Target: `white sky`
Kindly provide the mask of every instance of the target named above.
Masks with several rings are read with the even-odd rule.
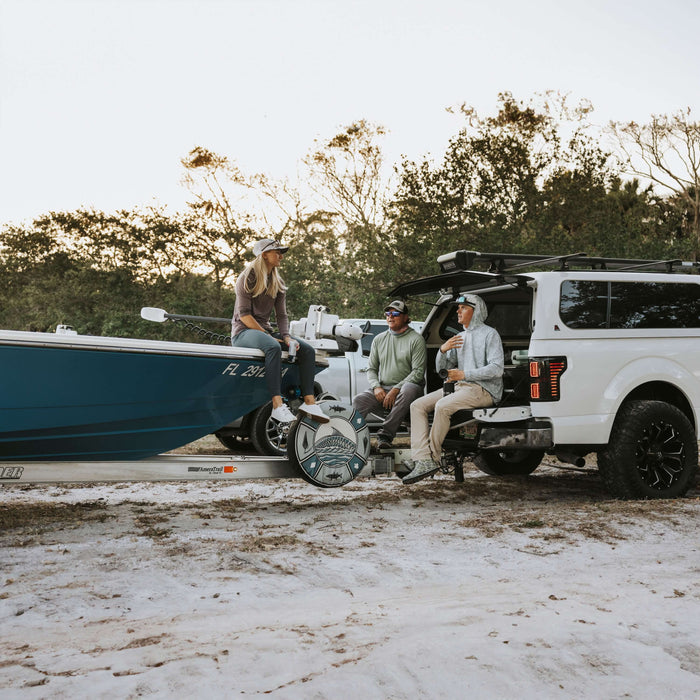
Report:
[[[697,0],[480,0],[75,0],[0,0],[0,223],[17,222],[46,212],[91,206],[108,211],[156,202],[177,210],[184,206],[180,159],[198,144],[230,157],[247,173],[260,172],[277,177],[292,175],[316,137],[331,137],[339,127],[364,117],[391,130],[384,147],[392,163],[403,153],[414,159],[430,153],[438,158],[462,121],[444,109],[466,102],[486,115],[495,112],[497,92],[509,90],[520,100],[550,88],[570,93],[572,99],[589,98],[595,107],[594,121],[602,124],[611,119],[647,121],[652,113],[668,113],[690,106],[700,120],[700,51],[697,44],[700,4]]]

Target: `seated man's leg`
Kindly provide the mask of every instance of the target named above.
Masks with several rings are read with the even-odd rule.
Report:
[[[402,386],[396,399],[394,405],[380,427],[379,432],[389,443],[393,440],[400,425],[403,420],[409,412],[411,404],[419,397],[423,395],[423,386],[414,383],[406,382]]]
[[[493,406],[493,397],[477,383],[470,383],[462,385],[457,385],[454,392],[441,397],[435,405],[433,423],[430,432],[430,450],[435,461],[439,462],[442,450],[442,444],[450,426],[450,417],[459,410]]]
[[[356,395],[352,402],[353,407],[365,418],[366,418],[368,414],[374,411],[378,411],[382,409],[382,404],[375,398],[373,391],[370,389],[368,390]]]
[[[411,443],[412,459],[416,461],[429,459],[432,459],[430,450],[429,439],[429,432],[428,415],[434,408],[438,400],[442,398],[443,394],[443,390],[439,389],[417,399],[410,404],[411,428]]]

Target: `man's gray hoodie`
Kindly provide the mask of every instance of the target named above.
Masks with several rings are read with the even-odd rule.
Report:
[[[464,382],[479,383],[494,399],[494,403],[501,399],[503,388],[504,356],[500,336],[496,330],[484,323],[488,315],[486,305],[481,297],[474,295],[464,295],[467,301],[474,304],[474,312],[469,326],[460,335],[464,340],[461,348],[453,348],[444,353],[438,351],[436,359],[436,368],[438,372],[442,369],[460,368],[465,374]]]

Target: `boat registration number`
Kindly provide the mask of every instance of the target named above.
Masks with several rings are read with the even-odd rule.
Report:
[[[241,367],[239,363],[230,363],[222,372],[222,374],[227,374],[231,376],[252,377],[265,377],[265,369],[264,365],[251,365],[244,367],[243,372],[239,374]],[[287,372],[289,368],[286,367],[281,370],[281,376],[284,376]]]

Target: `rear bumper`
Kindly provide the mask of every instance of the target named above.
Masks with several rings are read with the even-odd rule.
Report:
[[[510,423],[488,424],[482,424],[479,435],[478,448],[483,449],[518,449],[545,450],[553,447],[553,431],[551,423],[536,419]]]

